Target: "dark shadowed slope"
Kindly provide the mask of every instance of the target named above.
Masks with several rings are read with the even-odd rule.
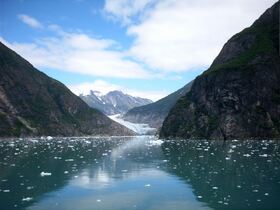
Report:
[[[75,135],[90,135],[97,134],[120,135],[132,134],[132,132],[124,127],[114,122],[98,111],[87,106],[79,97],[74,95],[68,88],[61,83],[49,77],[36,69],[24,59],[1,43],[0,44],[0,136],[60,135],[66,136]]]
[[[157,128],[161,127],[162,123],[170,110],[175,104],[180,97],[183,96],[189,91],[191,86],[192,86],[192,82],[190,82],[182,88],[171,94],[153,103],[143,106],[134,108],[130,110],[124,115],[124,119],[131,122],[136,123],[143,123],[148,124],[152,127]]]
[[[170,112],[163,124],[160,134],[161,137],[205,138],[214,139],[255,138],[280,138],[280,68],[279,45],[279,1],[274,6],[269,9],[250,27],[232,37],[225,45],[218,56],[214,61],[210,68],[195,80],[190,92],[180,99]]]

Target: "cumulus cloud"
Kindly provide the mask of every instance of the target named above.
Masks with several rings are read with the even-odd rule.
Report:
[[[43,28],[43,26],[39,21],[32,17],[25,14],[19,14],[18,17],[22,22],[33,28]]]
[[[103,80],[95,80],[94,82],[90,83],[84,83],[72,85],[68,85],[68,87],[71,91],[77,95],[84,94],[82,95],[87,95],[89,94],[91,90],[98,91],[102,94],[104,95],[111,91],[118,90],[119,90],[127,94],[138,97],[147,98],[152,100],[155,101],[168,95],[170,92],[163,90],[158,91],[148,90],[145,91],[143,90],[130,89],[123,86],[118,85],[107,82]]]
[[[132,23],[132,20],[135,15],[138,15],[151,5],[157,1],[155,0],[107,0],[105,2],[104,11],[112,17],[120,21],[125,25]]]
[[[89,82],[72,85],[68,85],[69,89],[74,93],[77,95],[83,94],[81,95],[86,95],[90,94],[90,91],[98,91],[102,94],[104,95],[111,91],[116,90],[121,90],[122,88],[121,86],[109,83],[103,80],[95,80],[94,82],[90,83]]]
[[[58,36],[42,38],[30,43],[22,43],[14,42],[10,43],[3,38],[1,38],[2,42],[14,50],[34,65],[39,68],[43,67],[78,73],[88,75],[103,77],[126,78],[146,78],[151,77],[150,73],[145,70],[137,63],[129,59],[125,52],[117,50],[118,45],[114,40],[92,38],[86,34],[80,33],[71,33],[61,32]]]
[[[149,67],[163,71],[170,72],[174,72],[187,71],[199,67],[208,67],[221,49],[224,43],[234,34],[249,26],[269,7],[277,0],[264,0],[260,1],[252,0],[188,0],[181,1],[171,0],[161,0],[156,5],[139,24],[131,25],[128,27],[127,34],[135,37],[135,41],[129,52],[140,61],[146,63]]]

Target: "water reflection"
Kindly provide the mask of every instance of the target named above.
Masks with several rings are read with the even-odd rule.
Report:
[[[207,203],[211,207],[215,209],[277,209],[279,205],[280,183],[280,153],[278,141],[238,141],[233,141],[222,142],[218,141],[184,141],[176,142],[172,141],[164,143],[163,148],[165,156],[169,161],[168,172],[174,174],[179,177],[187,183],[191,184],[198,199]]]
[[[189,141],[167,141],[163,143],[151,136],[128,138],[115,137],[105,138],[56,138],[49,140],[45,139],[5,140],[0,141],[0,209],[131,209],[254,209],[272,209],[280,204],[278,200],[280,181],[279,171],[280,161],[278,142],[272,141],[255,142],[249,141],[242,142],[236,141],[227,142]]]

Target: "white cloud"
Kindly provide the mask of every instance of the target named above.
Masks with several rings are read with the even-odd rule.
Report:
[[[105,2],[104,11],[112,17],[116,19],[121,21],[124,25],[130,24],[132,22],[132,18],[136,15],[138,15],[146,9],[149,5],[153,4],[156,0],[106,0]]]
[[[84,83],[73,85],[68,85],[69,89],[74,93],[77,95],[83,94],[84,95],[88,95],[92,89],[94,91],[99,91],[100,93],[104,95],[111,91],[116,90],[121,90],[122,88],[123,87],[113,84],[109,83],[103,80],[95,80],[94,82],[90,83]]]
[[[43,28],[43,26],[39,21],[32,17],[25,14],[19,14],[18,17],[21,21],[31,27],[36,28]]]
[[[140,24],[130,25],[127,31],[128,35],[135,36],[135,41],[130,51],[132,55],[152,68],[159,69],[160,71],[173,72],[187,71],[197,67],[205,67],[210,65],[221,49],[224,43],[233,35],[252,24],[265,10],[273,4],[277,0],[263,0],[261,1],[251,0],[184,0],[180,1],[172,0],[162,0],[150,11]]]
[[[131,89],[125,87],[107,82],[103,80],[95,80],[94,82],[90,83],[84,83],[73,85],[68,85],[68,87],[71,91],[77,95],[83,94],[84,95],[88,95],[90,92],[92,90],[101,92],[104,95],[111,91],[118,90],[119,90],[127,94],[138,97],[152,99],[150,100],[156,101],[159,99],[164,97],[170,93],[170,92],[162,90],[160,91],[146,90],[148,91]]]
[[[67,33],[56,27],[52,26],[52,30],[60,30],[60,32],[58,36],[43,38],[31,43],[20,43],[14,42],[10,43],[2,38],[3,42],[37,67],[39,68],[43,67],[78,73],[88,75],[103,77],[126,78],[149,78],[151,75],[137,63],[129,59],[128,58],[126,53],[117,49],[119,46],[114,40],[92,38],[86,34],[80,33]]]

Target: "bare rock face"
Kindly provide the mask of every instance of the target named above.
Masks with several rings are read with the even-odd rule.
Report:
[[[190,92],[180,99],[172,109],[163,124],[160,134],[162,138],[171,137],[194,138],[221,139],[248,138],[260,139],[263,138],[280,138],[280,68],[279,45],[279,1],[274,6],[269,9],[250,27],[235,35],[226,43],[218,56],[214,61],[210,68],[201,75],[196,78]]]
[[[133,132],[111,120],[100,112],[87,106],[80,98],[76,96],[65,86],[61,83],[49,77],[36,69],[29,63],[13,51],[8,48],[0,42],[0,136],[31,136],[46,135],[65,136],[88,135],[102,134],[103,135],[131,135]]]

